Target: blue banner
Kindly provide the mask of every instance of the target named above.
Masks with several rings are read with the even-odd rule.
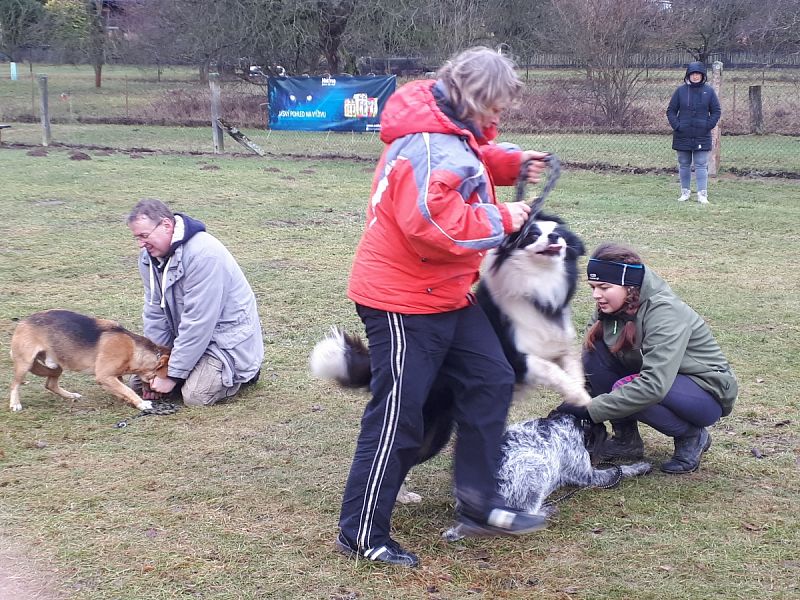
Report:
[[[268,81],[268,103],[269,119],[268,128],[276,130],[341,131],[368,132],[380,130],[380,115],[387,100],[396,88],[396,76],[356,76],[338,75],[321,77],[270,77]]]

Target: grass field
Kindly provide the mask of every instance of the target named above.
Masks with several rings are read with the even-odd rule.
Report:
[[[62,595],[79,600],[256,599],[433,599],[487,598],[599,599],[796,598],[800,593],[800,429],[797,366],[800,362],[800,297],[792,259],[800,254],[798,185],[788,180],[726,177],[711,181],[711,205],[677,204],[675,176],[663,174],[627,175],[566,170],[547,207],[566,218],[590,248],[607,238],[630,242],[710,324],[741,381],[741,394],[733,414],[711,429],[715,442],[697,474],[669,477],[657,471],[612,490],[585,490],[564,503],[547,530],[519,539],[472,540],[448,545],[437,537],[452,519],[450,451],[414,471],[411,486],[425,497],[423,504],[397,507],[395,537],[421,555],[422,567],[410,572],[348,561],[333,551],[339,502],[366,396],[310,379],[305,365],[311,348],[333,323],[361,330],[344,290],[353,252],[361,230],[372,167],[368,162],[136,153],[87,151],[92,160],[70,161],[68,149],[51,148],[45,157],[1,147],[2,200],[0,207],[0,387],[7,398],[10,369],[8,343],[16,321],[34,311],[58,307],[114,318],[140,332],[141,287],[135,267],[137,251],[123,218],[140,197],[158,197],[200,219],[237,255],[258,297],[267,352],[261,381],[231,404],[133,420],[135,412],[109,396],[86,375],[66,374],[63,386],[85,396],[73,404],[53,397],[32,376],[21,393],[24,410],[15,414],[0,406],[0,538],[23,550],[31,564],[54,578]],[[542,416],[558,402],[552,395],[532,390],[516,399],[513,421]],[[671,455],[671,441],[645,428],[646,456],[656,464]],[[578,329],[591,312],[589,293],[582,285],[574,307]]]
[[[676,170],[674,153],[661,135],[606,135],[554,134],[533,135],[515,134],[504,135],[502,140],[555,153],[568,163],[572,162],[582,166],[598,166],[607,170]],[[52,126],[53,143],[69,145],[78,148],[99,147],[138,152],[147,151],[209,154],[213,148],[211,128],[113,125],[60,125]],[[247,130],[245,134],[273,157],[289,156],[357,158],[373,161],[379,156],[382,146],[377,134],[319,133],[286,131]],[[800,178],[800,137],[763,135],[759,136],[736,136],[723,138],[723,151],[720,171],[722,175],[732,172],[759,173],[788,173]],[[34,146],[43,143],[39,124],[19,123],[3,133],[4,143]],[[224,148],[230,153],[242,153],[254,159],[255,155],[227,137]]]
[[[2,134],[7,143],[41,144],[42,135],[38,124],[24,122],[39,119],[37,73],[47,73],[53,138],[59,144],[106,146],[118,149],[143,148],[174,151],[209,152],[213,149],[209,127],[196,126],[210,121],[209,87],[198,82],[196,71],[182,67],[166,68],[159,82],[155,68],[109,65],[104,69],[103,86],[95,89],[93,70],[87,66],[35,65],[32,74],[24,70],[17,82],[0,75],[0,121],[12,122],[13,128]],[[668,100],[684,74],[679,70],[650,70],[637,105],[639,115],[628,134],[604,133],[586,120],[565,128],[559,120],[589,110],[577,102],[574,90],[567,94],[564,88],[580,84],[582,75],[570,70],[536,70],[527,82],[530,93],[520,109],[510,112],[504,120],[504,139],[557,153],[566,161],[605,168],[644,169],[676,169],[676,159],[671,147],[671,133],[664,114]],[[798,99],[800,80],[793,70],[736,70],[725,74],[725,86],[721,95],[723,110],[720,173],[776,173],[800,177],[800,105]],[[274,155],[361,157],[374,158],[380,151],[380,142],[376,134],[313,134],[305,132],[266,130],[266,89],[229,77],[222,82],[222,105],[225,118],[243,130],[252,140]],[[748,131],[747,89],[751,85],[763,85],[765,135],[740,135]],[[248,152],[228,137],[225,141],[227,151]],[[132,120],[139,125],[123,126]],[[95,122],[120,123],[115,126]]]

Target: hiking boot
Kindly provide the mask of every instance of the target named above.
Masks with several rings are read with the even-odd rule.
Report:
[[[366,559],[370,561],[384,563],[393,565],[413,568],[419,566],[419,558],[414,554],[405,550],[395,541],[391,539],[385,544],[375,548],[371,548],[360,551],[346,540],[340,532],[335,541],[336,550],[350,558],[357,559]]]
[[[639,460],[643,458],[644,452],[644,445],[638,429],[638,422],[635,420],[612,420],[613,437],[607,440],[603,445],[599,452],[600,460]]]
[[[701,456],[705,452],[710,448],[712,442],[710,434],[705,428],[695,428],[694,432],[684,437],[674,438],[674,443],[675,449],[673,457],[661,465],[661,470],[666,473],[677,474],[690,473],[696,471],[699,467]]]
[[[546,519],[541,515],[524,512],[505,507],[491,509],[485,519],[475,519],[462,513],[457,516],[457,527],[462,537],[484,537],[505,535],[506,536],[517,536],[545,529],[548,524]]]
[[[681,195],[678,199],[679,202],[684,202],[688,200],[691,192],[690,189],[685,188],[681,188]]]
[[[709,203],[707,195],[707,190],[697,191],[697,201],[701,204],[707,204]]]

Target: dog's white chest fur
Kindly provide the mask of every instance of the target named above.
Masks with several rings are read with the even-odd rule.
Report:
[[[574,258],[568,258],[568,247],[558,223],[551,221],[539,221],[534,239],[528,239],[501,258],[497,250],[492,250],[485,259],[482,280],[501,316],[501,320],[509,325],[505,333],[519,353],[525,356],[525,382],[535,385],[541,385],[555,390],[569,402],[585,405],[591,401],[584,388],[584,377],[569,303],[575,284]],[[572,270],[567,268],[567,260],[572,260]]]

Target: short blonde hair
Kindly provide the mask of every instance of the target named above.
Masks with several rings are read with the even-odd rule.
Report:
[[[517,104],[523,85],[517,75],[514,64],[510,59],[487,47],[474,47],[459,53],[443,65],[437,73],[438,78],[444,83],[459,117],[465,119],[488,113],[493,106],[511,107]]]

